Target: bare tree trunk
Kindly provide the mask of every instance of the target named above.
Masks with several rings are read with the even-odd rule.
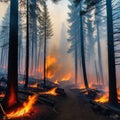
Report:
[[[8,64],[8,75],[7,88],[5,97],[3,101],[3,104],[5,108],[8,108],[13,106],[17,104],[18,102],[18,97],[17,93],[18,89],[18,1],[16,0],[11,0],[10,11],[10,25],[9,40],[9,49]]]
[[[116,75],[115,60],[114,48],[114,44],[113,29],[113,24],[112,9],[112,1],[110,0],[106,0],[107,4],[107,28],[108,44],[108,70],[109,74],[108,72],[109,78],[109,103],[113,105],[116,105],[118,103],[117,100],[117,95],[116,80]]]
[[[99,33],[99,26],[97,24],[97,36],[98,40],[97,38],[98,42],[98,61],[100,73],[101,81],[104,86],[104,84],[103,72],[102,63],[101,50],[100,38]]]
[[[29,71],[29,0],[27,0],[27,25],[26,23],[27,26],[26,31],[27,29],[26,33],[27,31],[26,36],[26,78],[24,87],[28,87]]]
[[[83,73],[84,83],[86,88],[89,88],[87,78],[86,70],[85,57],[84,48],[84,44],[83,31],[83,25],[82,14],[80,14],[80,23],[81,27],[80,25],[81,31],[80,29],[81,33],[81,50],[82,64]]]

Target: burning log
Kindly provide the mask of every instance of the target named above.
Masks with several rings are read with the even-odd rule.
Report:
[[[36,100],[40,103],[45,103],[49,105],[54,106],[55,102],[54,101],[49,99],[47,96],[43,95],[44,94],[46,93],[44,92],[39,92],[41,93],[37,93],[38,95],[38,100]],[[19,92],[27,95],[32,95],[36,94],[35,92],[29,91],[19,90]],[[26,99],[26,98],[27,97],[23,98]]]

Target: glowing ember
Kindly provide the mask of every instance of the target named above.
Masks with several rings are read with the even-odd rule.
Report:
[[[29,87],[36,88],[38,87],[38,83],[36,81],[36,83],[29,85]]]
[[[8,119],[21,117],[22,116],[27,113],[30,112],[30,111],[32,107],[35,103],[37,99],[38,95],[32,95],[34,96],[29,96],[27,101],[23,103],[23,107],[19,108],[15,111],[13,111],[9,113],[6,114],[6,116]]]
[[[107,103],[109,99],[109,96],[108,92],[104,94],[100,97],[95,99],[95,102],[102,103]]]
[[[57,85],[60,83],[58,82],[60,81],[56,80],[55,79],[54,84],[58,84]]]
[[[0,98],[2,98],[6,95],[4,93],[0,93]]]
[[[26,84],[25,83],[25,81],[24,80],[17,82],[22,85]]]
[[[61,81],[66,81],[71,80],[69,79],[73,76],[71,75],[73,74],[69,73],[67,74],[63,77]]]
[[[56,92],[57,87],[56,87],[54,88],[53,88],[50,90],[46,92],[42,92],[40,93],[41,95],[44,94],[56,96],[59,94]]]
[[[118,99],[119,101],[120,99],[120,89],[117,89]]]

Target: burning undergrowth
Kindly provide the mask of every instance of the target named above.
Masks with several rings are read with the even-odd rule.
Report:
[[[57,96],[59,94],[56,92],[57,88],[55,88],[57,87],[53,88],[49,90],[44,92],[40,92],[36,94],[29,96],[28,95],[28,99],[24,102],[23,103],[22,105],[15,109],[8,112],[5,112],[3,108],[1,109],[3,109],[4,117],[3,119],[6,120],[6,119],[10,119],[24,117],[28,115],[28,113],[30,113],[33,108],[34,105],[37,101],[39,96],[44,94],[53,96]]]
[[[59,52],[58,48],[53,48],[50,52],[48,56],[47,57],[47,63],[46,68],[47,74],[47,78],[52,80],[52,81],[57,83],[58,85],[60,82],[73,80],[74,76],[74,71],[73,73],[74,69],[70,61],[71,61],[71,60],[70,56],[66,53],[62,54],[64,53]]]

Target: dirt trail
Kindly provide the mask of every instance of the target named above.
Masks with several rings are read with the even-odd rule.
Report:
[[[56,119],[54,120],[110,120],[110,118],[105,118],[107,117],[102,116],[99,114],[94,113],[91,108],[90,106],[91,105],[87,103],[81,99],[78,100],[78,99],[73,93],[68,90],[66,90],[67,96],[67,98],[58,105],[59,112]]]

